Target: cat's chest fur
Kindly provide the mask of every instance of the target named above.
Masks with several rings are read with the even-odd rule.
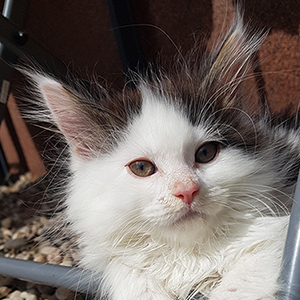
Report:
[[[237,270],[242,281],[251,283],[253,272],[262,279],[262,285],[268,286],[268,282],[274,282],[279,274],[280,266],[275,258],[281,258],[289,217],[282,217],[278,219],[264,217],[249,222],[247,226],[240,225],[238,229],[232,232],[228,232],[226,237],[211,238],[204,243],[199,235],[199,243],[196,236],[193,244],[169,244],[168,241],[156,240],[146,235],[135,235],[135,239],[130,235],[116,246],[108,240],[100,245],[102,250],[94,253],[89,252],[91,249],[89,245],[84,251],[84,256],[89,258],[82,260],[92,269],[102,271],[101,266],[105,260],[105,278],[112,276],[117,280],[121,282],[123,278],[132,274],[137,274],[158,283],[173,299],[186,299],[191,292],[197,292],[209,296],[214,289],[218,286],[225,275]],[[236,286],[236,275],[229,278],[228,290],[232,289],[230,285]],[[271,293],[275,293],[274,286],[270,285],[266,290],[271,289]],[[121,237],[116,233],[116,239]],[[91,260],[91,256],[96,258]],[[250,271],[251,267],[255,271]]]

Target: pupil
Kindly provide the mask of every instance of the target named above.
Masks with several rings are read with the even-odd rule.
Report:
[[[145,167],[144,163],[143,162],[139,162],[138,164],[138,168],[140,171],[144,171]]]
[[[201,150],[201,152],[203,156],[207,156],[207,151],[206,147],[202,147]]]

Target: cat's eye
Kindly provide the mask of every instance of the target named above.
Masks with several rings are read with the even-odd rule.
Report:
[[[156,168],[154,164],[151,162],[147,160],[136,160],[138,161],[134,161],[129,164],[128,165],[132,173],[140,177],[146,177],[151,175],[155,173],[156,172]]]
[[[209,142],[204,144],[196,151],[195,156],[195,161],[198,163],[207,163],[211,161],[215,158],[219,151],[220,147],[219,143],[215,142]]]

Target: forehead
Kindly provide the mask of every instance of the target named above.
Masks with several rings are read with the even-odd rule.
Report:
[[[142,90],[142,105],[141,112],[138,117],[134,120],[129,130],[129,141],[135,144],[135,149],[141,149],[146,152],[151,152],[152,154],[165,152],[170,154],[185,152],[188,147],[195,147],[205,141],[209,138],[207,129],[200,125],[196,127],[192,125],[185,114],[175,103],[174,99],[167,99],[162,96],[156,96],[148,90]]]

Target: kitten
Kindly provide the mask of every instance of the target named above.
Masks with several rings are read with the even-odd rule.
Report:
[[[251,74],[252,58],[263,41],[263,35],[251,33],[243,24],[242,18],[238,13],[223,42],[200,60],[191,58],[183,61],[173,74],[161,74],[153,79],[140,78],[139,88],[111,96],[101,86],[96,97],[88,90],[64,85],[48,76],[37,73],[29,75],[48,110],[48,116],[56,125],[64,136],[69,148],[71,178],[67,186],[66,216],[74,232],[79,235],[82,248],[82,264],[93,271],[96,277],[102,278],[98,296],[114,300],[152,300],[191,299],[197,294],[211,300],[273,299],[280,286],[277,282],[288,222],[288,217],[299,166],[299,135],[296,122],[294,127],[277,121],[261,111],[253,104],[252,94],[247,89],[247,78],[254,78],[255,74]]]

